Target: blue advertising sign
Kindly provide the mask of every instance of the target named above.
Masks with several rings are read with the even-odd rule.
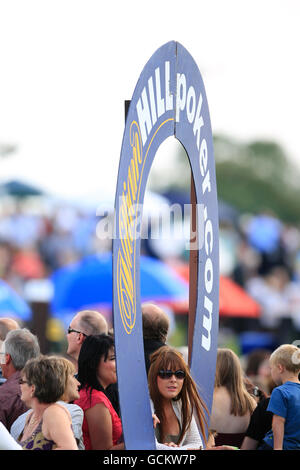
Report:
[[[219,278],[218,231],[218,214],[215,169],[211,126],[207,101],[203,82],[198,67],[191,56],[181,44],[172,41],[159,48],[145,65],[137,84],[128,111],[121,152],[115,201],[115,225],[113,245],[113,312],[120,405],[125,445],[126,450],[155,449],[155,443],[144,358],[140,293],[140,237],[142,208],[147,180],[156,151],[166,138],[174,135],[186,149],[190,162],[195,188],[197,203],[201,205],[203,214],[197,221],[198,240],[202,240],[198,247],[198,283],[189,287],[195,290],[197,301],[191,358],[191,373],[209,410],[211,409],[215,372],[218,324]]]

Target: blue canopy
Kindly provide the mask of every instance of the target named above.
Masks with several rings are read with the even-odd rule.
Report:
[[[85,258],[81,261],[59,269],[52,274],[51,279],[54,288],[54,292],[50,307],[52,315],[62,318],[69,312],[73,312],[85,308],[100,305],[112,308],[112,258],[111,253],[106,253],[101,255],[93,255]],[[183,301],[188,298],[188,284],[181,278],[169,267],[164,263],[159,260],[141,255],[140,265],[141,291],[141,300],[144,301],[150,300],[160,302],[170,302]]]

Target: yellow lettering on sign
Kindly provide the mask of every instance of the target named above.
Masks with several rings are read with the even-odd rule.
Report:
[[[118,301],[122,322],[126,333],[130,334],[135,324],[136,314],[135,293],[135,272],[131,272],[134,265],[135,248],[136,212],[136,205],[140,186],[139,179],[141,173],[140,168],[142,163],[141,140],[140,130],[137,123],[133,121],[130,128],[130,142],[132,149],[132,157],[128,167],[127,180],[123,182],[123,189],[119,214],[119,221],[121,245],[118,253],[117,266],[117,275]]]
[[[136,319],[136,298],[135,291],[136,287],[135,270],[136,236],[137,215],[144,167],[151,145],[158,131],[164,124],[173,119],[167,119],[158,128],[154,134],[143,159],[142,150],[142,142],[140,129],[136,121],[132,122],[130,128],[130,143],[132,150],[132,156],[128,165],[127,178],[123,183],[123,188],[119,210],[119,226],[120,246],[117,258],[117,289],[119,310],[124,328],[127,334],[131,334],[134,328]]]

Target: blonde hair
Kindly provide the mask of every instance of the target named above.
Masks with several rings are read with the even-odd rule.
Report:
[[[280,364],[285,367],[285,369],[296,374],[300,372],[300,350],[297,346],[290,344],[283,344],[276,349],[270,356],[270,363],[276,364]]]
[[[225,348],[219,348],[217,352],[216,372],[215,381],[215,387],[220,387],[222,386],[226,388],[231,398],[231,414],[238,416],[243,416],[248,412],[252,413],[256,405],[255,401],[247,390],[244,380],[244,374],[239,358],[232,350]]]
[[[59,365],[62,371],[62,375],[64,382],[64,391],[61,397],[60,396],[60,400],[65,401],[67,401],[66,391],[69,377],[75,374],[75,367],[73,363],[69,360],[66,358],[62,356],[49,356],[49,359],[58,365]]]

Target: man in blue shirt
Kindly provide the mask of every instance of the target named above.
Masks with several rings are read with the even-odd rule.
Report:
[[[271,374],[274,381],[278,386],[273,389],[267,410],[273,413],[272,428],[266,435],[264,439],[265,445],[259,448],[262,450],[300,450],[300,383],[299,379],[300,365],[300,349],[296,346],[288,344],[282,345],[273,352],[270,358]]]

